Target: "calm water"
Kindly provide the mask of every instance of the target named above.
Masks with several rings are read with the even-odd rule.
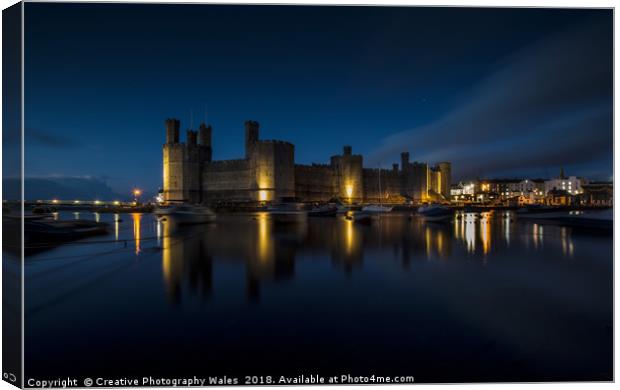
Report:
[[[276,226],[264,214],[219,216],[218,223],[177,230],[147,214],[82,214],[63,213],[62,218],[98,219],[112,223],[109,234],[32,255],[26,259],[26,378],[120,376],[297,375],[302,374],[413,375],[417,382],[612,380],[612,321],[613,259],[612,236],[517,221],[509,214],[498,212],[477,217],[472,213],[446,224],[433,224],[403,215],[389,215],[367,227],[340,218],[310,219],[307,224]]]

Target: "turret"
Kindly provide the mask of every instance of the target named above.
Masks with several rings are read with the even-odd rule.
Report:
[[[402,152],[401,155],[401,170],[406,170],[406,168],[409,164],[409,152]]]
[[[199,144],[204,147],[211,147],[212,129],[210,125],[208,126],[204,124],[206,123],[202,123],[199,128]]]
[[[352,154],[352,147],[348,145],[347,145],[343,147],[343,155],[347,156],[351,156]]]
[[[192,130],[187,130],[187,146],[192,147],[196,147],[197,145],[197,132]]]
[[[179,143],[179,138],[180,120],[171,118],[165,120],[166,132],[166,143],[170,144],[174,144]]]
[[[259,124],[257,121],[249,120],[244,123],[245,127],[245,146],[246,158],[250,158],[253,149],[254,143],[258,142],[259,136]]]
[[[207,126],[203,123],[199,126],[199,144],[202,152],[201,157],[201,161],[206,162],[211,162],[212,158],[212,129],[211,125]]]

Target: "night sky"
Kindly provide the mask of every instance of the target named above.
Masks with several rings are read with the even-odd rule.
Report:
[[[261,138],[294,142],[297,163],[326,163],[348,143],[355,153],[363,153],[366,167],[387,166],[399,161],[400,151],[409,150],[412,160],[435,162],[445,160],[453,162],[453,180],[481,177],[554,177],[563,165],[566,173],[607,180],[612,176],[613,130],[612,10],[431,8],[67,4],[26,3],[25,84],[26,173],[33,177],[92,177],[106,180],[118,193],[127,193],[135,185],[155,192],[161,185],[161,147],[165,140],[164,120],[168,117],[180,118],[183,138],[193,113],[194,128],[207,116],[213,127],[214,159],[242,158],[243,154],[243,122],[249,118],[261,122]]]

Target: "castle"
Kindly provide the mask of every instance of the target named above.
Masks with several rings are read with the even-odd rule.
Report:
[[[342,154],[332,156],[329,164],[314,164],[308,165],[296,164],[294,158],[294,145],[288,142],[273,140],[260,140],[259,135],[259,123],[255,121],[245,121],[245,156],[241,159],[212,161],[212,127],[201,123],[198,130],[188,130],[185,144],[180,141],[180,121],[176,119],[166,119],[166,142],[163,147],[163,196],[165,202],[209,203],[228,202],[273,202],[285,199],[295,199],[305,202],[320,202],[338,200],[347,203],[393,203],[442,201],[450,199],[451,167],[450,162],[440,162],[431,168],[427,163],[409,162],[409,152],[401,152],[401,165],[393,164],[391,169],[363,168],[363,155],[353,154],[351,146],[344,146]]]

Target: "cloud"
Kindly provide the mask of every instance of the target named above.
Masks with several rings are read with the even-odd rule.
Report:
[[[25,136],[27,143],[38,145],[50,148],[64,149],[76,147],[80,144],[74,139],[69,137],[62,134],[45,131],[38,129],[27,128],[25,131]]]
[[[604,174],[611,172],[611,157],[613,153],[613,132],[612,81],[613,73],[611,29],[600,25],[587,25],[580,28],[554,35],[525,48],[505,59],[497,72],[481,82],[462,98],[459,106],[436,121],[417,128],[396,133],[384,139],[379,147],[370,157],[371,163],[384,160],[408,149],[416,161],[452,161],[454,175],[458,178],[486,175],[496,175],[520,169],[590,164],[599,161]]]

